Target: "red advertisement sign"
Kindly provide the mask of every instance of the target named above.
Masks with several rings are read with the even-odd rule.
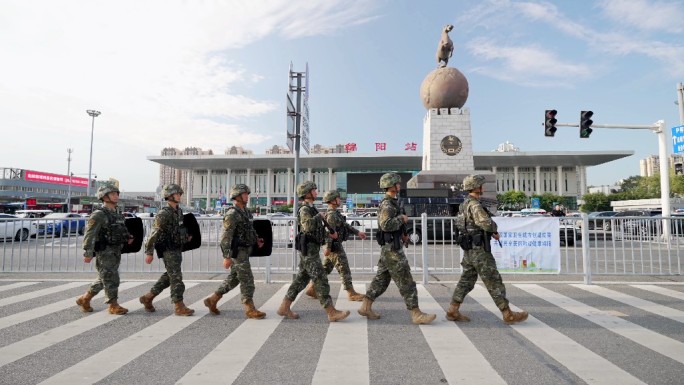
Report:
[[[24,173],[24,177],[26,181],[30,181],[37,182],[57,184],[65,185],[69,185],[70,180],[71,178],[71,186],[88,187],[88,178],[70,177],[66,175],[62,175],[46,173],[34,171],[26,170]]]

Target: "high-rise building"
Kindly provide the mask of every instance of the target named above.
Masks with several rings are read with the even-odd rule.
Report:
[[[225,156],[226,155],[252,155],[254,151],[250,150],[247,150],[242,147],[236,146],[232,146],[228,148],[224,151]]]
[[[265,154],[291,154],[292,152],[287,147],[276,145],[265,151]]]
[[[161,164],[160,169],[159,186],[161,186],[172,183],[180,185],[184,191],[191,191],[190,187],[192,182],[192,175],[186,170],[181,170]],[[200,148],[194,147],[187,147],[183,150],[175,148],[167,147],[161,151],[161,156],[167,156],[174,157],[186,155],[213,155],[213,150],[208,150],[204,151]]]
[[[315,144],[311,149],[311,153],[314,154],[326,154],[341,153],[345,153],[345,145],[343,144],[339,144],[328,147],[319,144]]]
[[[659,156],[655,155],[652,155],[647,158],[640,160],[640,176],[644,177],[648,177],[660,174],[660,165]],[[680,154],[671,154],[668,159],[668,167],[670,170],[674,170],[676,164],[684,163],[684,157]]]

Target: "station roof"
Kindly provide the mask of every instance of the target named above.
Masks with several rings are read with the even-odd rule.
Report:
[[[596,166],[633,155],[634,151],[569,152],[490,152],[474,153],[474,165],[476,169],[498,167],[531,167],[540,166],[547,167]],[[365,154],[357,153],[334,153],[332,154],[314,154],[300,156],[299,163],[300,169],[310,168],[317,169],[384,171],[389,170],[422,170],[422,155],[410,154],[398,154],[376,153]],[[185,155],[163,156],[148,156],[147,160],[178,169],[193,169],[197,170],[206,169],[218,170],[223,169],[284,169],[294,167],[294,154],[251,154],[249,155]]]

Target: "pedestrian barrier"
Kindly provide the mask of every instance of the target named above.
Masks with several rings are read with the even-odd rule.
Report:
[[[552,218],[559,221],[560,235],[560,274],[581,275],[590,283],[592,275],[681,275],[684,255],[684,217],[621,217],[592,222],[586,216],[579,217]],[[79,218],[60,225],[64,231],[57,233],[55,223],[51,225],[42,219],[24,219],[10,221],[0,218],[0,228],[10,228],[8,237],[0,242],[1,272],[81,272],[94,270],[94,263],[83,263],[82,234],[77,230]],[[445,275],[461,274],[462,250],[454,242],[455,225],[452,217],[424,217],[411,217],[407,226],[410,242],[404,250],[415,275],[420,275],[423,282]],[[271,281],[271,274],[296,274],[299,258],[293,246],[295,217],[278,217],[271,220],[273,235],[273,251],[271,256],[251,258],[253,272],[264,274],[267,283]],[[219,244],[222,232],[222,217],[198,217],[202,237],[202,247],[183,253],[183,271],[187,273],[223,273],[222,256]],[[348,217],[348,222],[367,235],[365,241],[353,235],[344,245],[353,274],[374,275],[381,249],[376,240],[377,218],[362,218]],[[136,253],[123,254],[120,268],[120,272],[164,272],[163,263],[157,259],[150,265],[144,264],[144,249]],[[154,218],[142,218],[146,236],[150,232]]]

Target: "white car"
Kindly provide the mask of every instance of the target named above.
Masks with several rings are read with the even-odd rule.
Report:
[[[37,234],[36,226],[32,226],[31,222],[10,214],[0,214],[0,238],[5,239],[13,239],[17,241],[25,241],[31,236],[33,236]]]
[[[359,231],[368,234],[373,232],[378,229],[378,218],[376,212],[368,212],[359,217],[360,216],[347,216],[347,222],[353,227]]]

